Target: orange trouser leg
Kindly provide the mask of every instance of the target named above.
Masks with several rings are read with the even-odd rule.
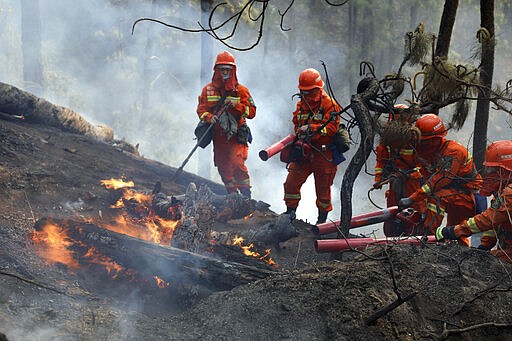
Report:
[[[214,140],[214,164],[218,169],[219,173],[228,193],[231,193],[237,190],[235,183],[234,176],[233,157],[232,157],[234,145],[232,144],[231,140],[222,139],[218,139]]]
[[[447,215],[447,225],[452,226],[456,225],[469,218],[475,215],[475,203],[471,194],[467,194],[454,189],[443,189],[436,192],[434,196],[428,197],[427,202],[426,219],[423,226],[430,228],[431,233],[435,233],[435,231],[441,224],[446,213]],[[437,197],[440,200],[436,200]]]
[[[290,163],[286,180],[284,184],[284,200],[287,207],[293,208],[297,208],[301,198],[300,191],[301,187],[306,181],[309,176],[312,172],[311,168],[309,163],[304,164],[300,165],[296,163]]]
[[[320,213],[321,212],[328,212],[333,210],[331,199],[331,188],[336,174],[337,168],[333,163],[329,162],[317,162],[313,168],[313,172],[315,181],[315,187],[317,199],[316,201],[316,205]]]
[[[248,146],[243,144],[237,143],[232,150],[233,172],[235,186],[238,188],[250,188],[250,178],[248,170],[245,163],[248,157]]]

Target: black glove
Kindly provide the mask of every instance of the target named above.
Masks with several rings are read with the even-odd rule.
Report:
[[[478,245],[477,249],[485,251],[490,251],[492,247],[482,245],[481,243],[480,245]]]
[[[447,226],[445,227],[438,227],[436,230],[435,236],[438,241],[449,240],[455,240],[459,239],[455,236],[454,230],[454,226]]]
[[[399,200],[398,204],[398,208],[401,210],[402,210],[409,207],[414,203],[412,199],[408,197],[407,197]]]

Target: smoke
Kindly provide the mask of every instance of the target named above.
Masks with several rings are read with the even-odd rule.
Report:
[[[198,120],[195,112],[200,91],[199,72],[201,68],[201,34],[180,31],[150,22],[139,22],[131,34],[132,24],[141,17],[152,17],[182,27],[197,29],[200,16],[198,2],[177,3],[161,2],[79,1],[49,0],[41,3],[42,49],[46,98],[54,103],[72,108],[93,123],[105,123],[113,128],[117,137],[138,145],[142,155],[176,167],[180,166],[194,146],[193,130]],[[283,184],[287,174],[285,167],[277,158],[262,162],[257,152],[292,132],[291,114],[296,106],[292,96],[296,91],[298,75],[303,68],[314,67],[323,72],[321,60],[326,64],[336,97],[342,106],[348,105],[353,89],[349,88],[348,78],[358,79],[358,61],[349,60],[348,46],[343,36],[344,23],[333,27],[338,34],[322,34],[323,41],[312,25],[321,20],[323,11],[344,20],[348,14],[348,6],[329,7],[324,4],[298,4],[293,15],[285,18],[284,26],[293,29],[285,33],[279,29],[279,17],[274,10],[267,15],[263,38],[256,48],[245,52],[233,51],[238,67],[238,80],[248,87],[257,105],[257,116],[248,122],[254,137],[247,160],[255,198],[270,203],[272,211],[284,211]],[[22,74],[14,60],[21,55],[19,24],[20,10],[16,1],[0,1],[5,10],[0,13],[7,28],[0,38],[5,47],[0,56],[5,65],[13,65],[2,73],[3,81],[23,87]],[[463,23],[455,26],[452,51],[465,56],[474,36],[466,32],[476,32],[477,12],[462,5],[457,18]],[[316,215],[314,184],[311,178],[303,187],[297,218],[315,221]],[[361,174],[354,190],[354,211],[371,209],[366,196],[372,176]],[[240,24],[232,44],[243,47],[249,46],[258,38],[255,25]],[[339,192],[343,172],[351,157],[350,151],[346,162],[341,164],[332,191],[335,210],[329,215],[330,220],[339,218]],[[210,146],[206,151],[199,150],[184,169],[197,174],[199,162],[207,159],[213,169],[212,154]],[[490,139],[496,135],[505,139],[509,129],[501,129],[505,124],[491,124]],[[397,65],[397,60],[378,61],[382,68],[378,73],[385,74]],[[508,119],[508,115],[492,112],[491,120],[501,123]],[[396,40],[401,40],[404,33],[414,28],[405,26],[399,30],[395,27]],[[422,21],[432,9],[420,7],[416,16]],[[212,169],[210,174],[198,174],[220,182],[217,170]],[[428,30],[436,32],[438,24],[425,19]],[[215,40],[213,55],[227,48]],[[361,47],[367,50],[369,57],[379,55],[369,47]],[[376,201],[382,203],[382,194],[372,193]],[[372,171],[374,161],[369,160],[368,171]],[[496,58],[499,67],[505,63]]]

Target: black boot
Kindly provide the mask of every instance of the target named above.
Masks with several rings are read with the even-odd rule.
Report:
[[[251,189],[249,188],[239,188],[239,190],[244,199],[251,199]]]
[[[328,212],[319,211],[317,220],[316,225],[321,224],[326,222],[327,218]]]
[[[296,208],[287,207],[287,209],[285,213],[283,214],[288,214],[290,217],[290,221],[291,223],[294,219],[295,221],[296,215]]]

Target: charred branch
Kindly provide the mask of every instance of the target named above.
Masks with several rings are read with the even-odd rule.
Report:
[[[368,106],[368,102],[377,95],[379,88],[379,84],[377,80],[373,78],[366,78],[368,85],[362,92],[352,96],[351,101],[351,107],[354,113],[361,135],[361,142],[348,167],[343,177],[340,196],[341,198],[341,229],[345,235],[347,235],[352,215],[352,193],[354,183],[362,167],[366,162],[373,148],[373,144],[375,132],[372,120]]]

